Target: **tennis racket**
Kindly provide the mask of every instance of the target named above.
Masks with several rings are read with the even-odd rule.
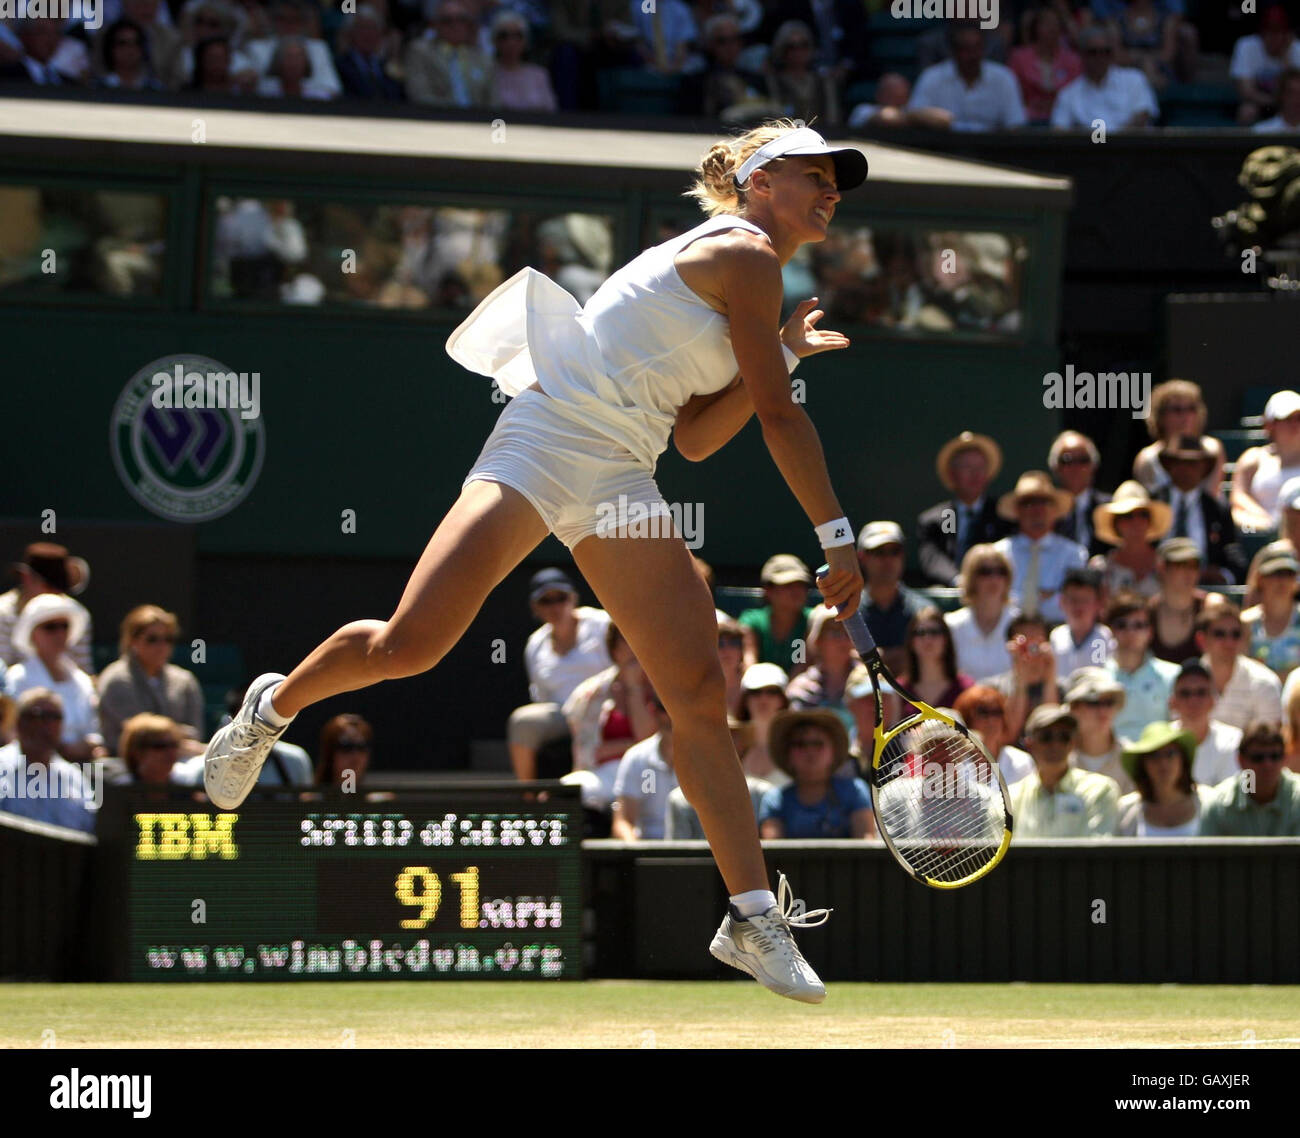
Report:
[[[873,689],[876,717],[870,768],[862,771],[869,784],[879,832],[896,860],[915,880],[934,888],[955,889],[985,877],[1001,862],[1010,843],[1013,822],[1007,789],[997,762],[964,726],[902,689],[884,662],[860,612],[856,612],[842,623],[868,670]],[[881,683],[886,683],[917,710],[895,724],[886,726]],[[819,579],[829,570],[824,565],[818,572]]]

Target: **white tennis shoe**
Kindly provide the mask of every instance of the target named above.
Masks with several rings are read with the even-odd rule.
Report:
[[[826,997],[825,987],[794,942],[791,929],[816,927],[826,922],[832,910],[821,909],[795,914],[792,891],[784,874],[779,874],[778,903],[762,914],[742,919],[731,906],[710,946],[710,953],[722,962],[749,974],[761,984],[779,995],[806,1003],[821,1003]]]
[[[204,786],[209,799],[221,810],[233,810],[239,807],[257,781],[261,769],[272,748],[289,725],[275,727],[256,713],[262,695],[268,687],[286,679],[282,674],[268,673],[258,677],[250,684],[241,707],[230,723],[216,732],[208,744],[204,757]]]

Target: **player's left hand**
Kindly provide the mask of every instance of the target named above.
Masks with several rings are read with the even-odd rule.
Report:
[[[826,351],[845,348],[851,343],[843,333],[816,328],[816,324],[826,313],[815,307],[819,298],[815,296],[800,302],[780,331],[781,341],[801,358]]]

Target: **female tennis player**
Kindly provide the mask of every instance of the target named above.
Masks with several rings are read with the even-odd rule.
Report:
[[[568,546],[579,568],[643,666],[674,724],[674,764],[683,792],[696,808],[731,897],[710,952],[781,995],[816,1004],[826,990],[795,944],[789,928],[822,923],[825,910],[796,917],[783,875],[780,902],[770,889],[747,785],[729,733],[713,603],[652,477],[671,435],[687,460],[699,461],[721,448],[757,413],[770,454],[813,524],[831,570],[821,585],[827,604],[855,613],[862,585],[852,531],[832,488],[816,429],[791,392],[789,373],[800,358],[849,345],[846,336],[817,328],[816,298],[802,302],[782,327],[782,267],[804,243],[823,241],[842,192],[865,181],[868,162],[857,149],[834,149],[811,129],[781,119],[710,147],[690,192],[710,217],[700,225],[641,254],[609,278],[585,305],[530,267],[502,284],[451,334],[446,350],[469,369],[490,376],[511,398],[454,503],[429,542],[391,618],[347,623],[286,676],[266,673],[252,683],[237,717],[214,736],[206,752],[205,786],[217,807],[234,810],[248,794],[271,747],[299,711],[330,696],[429,670],[457,643],[494,587],[551,532]],[[626,519],[642,519],[658,515],[651,538]]]

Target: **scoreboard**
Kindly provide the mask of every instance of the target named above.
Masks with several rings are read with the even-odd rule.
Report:
[[[575,790],[549,787],[540,802],[518,784],[469,783],[428,791],[349,794],[281,791],[248,801],[236,812],[221,812],[188,791],[111,788],[100,818],[101,851],[109,869],[99,926],[113,943],[111,971],[120,979],[155,981],[245,979],[294,980],[483,978],[559,979],[579,976],[582,912],[580,849],[582,817]]]

